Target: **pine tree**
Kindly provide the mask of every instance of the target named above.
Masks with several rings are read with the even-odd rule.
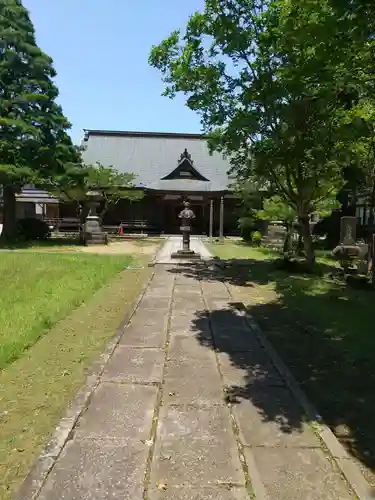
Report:
[[[79,155],[67,133],[70,125],[56,101],[58,90],[53,81],[56,74],[52,61],[36,44],[34,29],[27,10],[19,0],[0,0],[0,184],[3,188],[3,239],[12,240],[16,234],[16,195],[26,183],[41,184],[62,173],[68,164],[79,162]]]

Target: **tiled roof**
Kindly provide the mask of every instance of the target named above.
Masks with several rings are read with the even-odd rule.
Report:
[[[83,144],[86,148],[83,154],[85,163],[92,164],[99,161],[104,167],[112,166],[121,172],[127,172],[134,173],[136,177],[135,182],[138,187],[158,190],[206,192],[227,190],[230,180],[227,173],[230,168],[229,162],[218,153],[210,154],[208,148],[206,140],[200,134],[181,134],[107,131],[87,130],[85,136],[85,140]],[[207,181],[181,179],[161,180],[178,167],[180,157],[186,148],[190,155],[194,167]]]

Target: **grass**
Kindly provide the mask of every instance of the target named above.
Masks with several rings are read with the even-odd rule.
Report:
[[[357,459],[370,483],[375,487],[375,358],[374,309],[375,292],[351,288],[333,273],[335,264],[326,254],[317,255],[320,276],[291,274],[276,270],[272,262],[277,255],[273,252],[263,248],[257,249],[233,241],[221,245],[211,245],[211,251],[223,259],[249,259],[250,265],[246,267],[233,266],[225,271],[235,297],[244,302],[263,330],[317,407],[335,434],[353,456]]]
[[[0,241],[0,250],[27,251],[40,251],[67,252],[80,251],[84,248],[80,243],[78,236],[76,238],[72,237],[52,237],[46,240],[36,241],[20,241],[8,244]],[[108,248],[109,250],[111,247],[111,243],[130,243],[134,246],[141,248],[154,246],[154,248],[166,240],[158,237],[126,238],[115,237],[111,239]],[[104,247],[100,245],[96,247]]]
[[[3,368],[0,372],[0,499],[10,500],[45,445],[67,406],[83,383],[89,366],[96,359],[119,324],[150,273],[150,268],[121,271],[130,260],[127,256],[70,255],[5,252],[1,254],[1,271],[6,278],[1,285],[1,344],[6,340],[6,348],[2,352]]]
[[[47,254],[2,252],[0,262],[1,285],[0,290],[0,370],[21,356],[26,350],[32,346],[57,322],[89,297],[101,286],[107,282],[132,261],[131,257],[125,256],[117,257],[107,256],[68,254]]]

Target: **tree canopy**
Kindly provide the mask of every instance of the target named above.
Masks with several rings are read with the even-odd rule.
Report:
[[[67,175],[56,177],[52,185],[48,187],[50,192],[64,202],[75,202],[82,218],[86,217],[88,209],[89,194],[92,190],[96,192],[100,195],[101,201],[101,207],[100,216],[102,220],[110,205],[116,204],[122,199],[127,199],[131,201],[135,201],[140,200],[143,196],[143,191],[134,187],[134,175],[130,173],[122,173],[111,167],[105,167],[99,163],[95,165],[82,166],[67,172]]]
[[[374,116],[372,101],[373,66],[368,65],[372,54],[373,40],[362,23],[329,0],[205,0],[205,11],[195,13],[187,22],[185,32],[175,31],[165,40],[151,49],[150,64],[160,70],[166,84],[165,95],[172,98],[181,91],[186,97],[188,107],[200,114],[202,125],[212,148],[227,154],[238,178],[243,181],[251,179],[260,184],[264,184],[296,213],[302,228],[306,256],[310,264],[315,262],[308,217],[324,200],[333,198],[344,182],[343,172],[347,165],[357,161],[357,141],[368,135]]]
[[[52,79],[56,76],[51,59],[36,44],[33,25],[27,11],[19,0],[0,0],[0,181],[3,188],[4,220],[3,237],[11,240],[15,235],[15,194],[27,183],[37,184],[45,182],[57,175],[62,174],[66,168],[81,162],[78,150],[74,147],[68,134],[70,124],[56,101],[58,90]]]

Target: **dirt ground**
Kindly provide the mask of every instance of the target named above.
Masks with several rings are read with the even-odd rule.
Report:
[[[130,241],[112,242],[107,245],[103,245],[81,246],[74,250],[88,253],[105,254],[132,254],[153,255],[156,251],[161,242],[157,241],[153,242],[147,239],[147,243],[140,241]]]

